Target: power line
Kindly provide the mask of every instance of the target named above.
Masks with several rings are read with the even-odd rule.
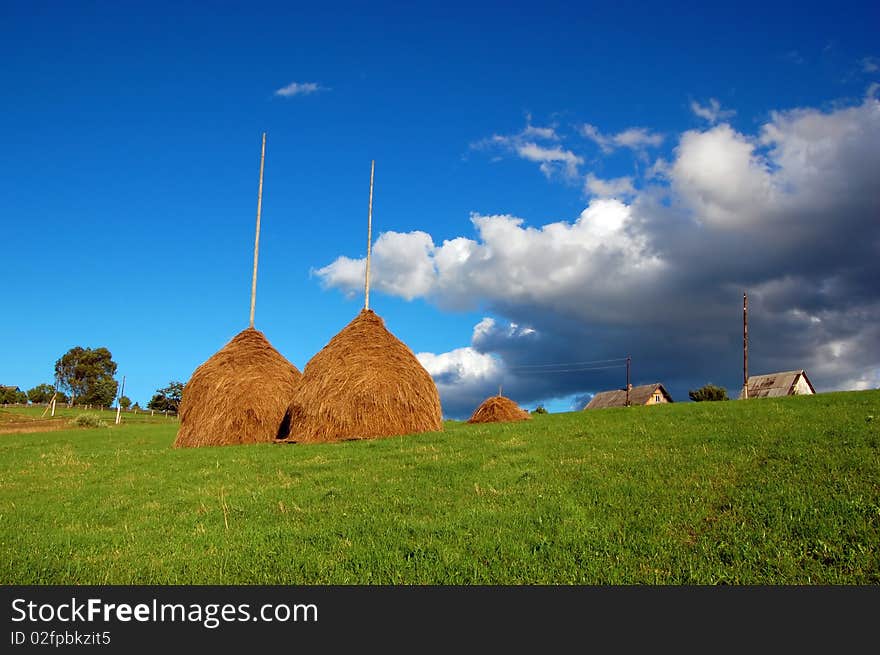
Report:
[[[617,364],[605,366],[576,367],[572,368],[543,369],[541,370],[525,370],[520,372],[527,373],[541,373],[539,374],[550,373],[577,372],[585,372],[612,369],[617,369],[625,367],[626,362]],[[508,367],[508,370],[516,371],[521,370],[520,367]]]
[[[560,362],[548,364],[536,364],[511,366],[507,368],[514,369],[537,368],[553,368],[563,366],[583,366],[597,364],[601,364],[613,362],[620,362],[619,364],[615,364],[609,367],[621,366],[625,365],[626,357],[620,357],[622,358],[576,362]]]

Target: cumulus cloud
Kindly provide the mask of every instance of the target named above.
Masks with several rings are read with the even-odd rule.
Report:
[[[736,114],[735,110],[723,110],[718,100],[714,98],[710,98],[706,105],[702,105],[696,101],[692,101],[690,105],[692,112],[697,116],[713,124],[732,118]]]
[[[275,95],[283,97],[292,97],[300,95],[309,95],[325,89],[316,83],[308,82],[291,82],[291,83],[278,89],[274,93]]]
[[[432,257],[436,249],[429,234],[419,231],[404,233],[389,231],[381,234],[372,247],[371,274],[371,289],[410,300],[429,294],[435,282],[436,272]],[[354,260],[343,256],[326,266],[311,272],[319,277],[325,286],[343,288],[350,297],[363,290],[365,275],[365,259]]]
[[[634,284],[662,269],[664,263],[650,252],[646,239],[635,229],[630,206],[613,199],[594,199],[573,223],[561,221],[536,228],[525,225],[524,219],[508,215],[472,215],[471,220],[478,235],[476,239],[460,237],[435,245],[430,236],[420,231],[407,234],[383,233],[374,246],[375,288],[406,298],[426,297],[447,308],[472,309],[484,298],[524,303],[552,303],[560,310],[567,308],[570,296],[585,281],[611,274],[616,278],[608,292],[627,284]],[[315,272],[325,285],[338,287],[350,293],[359,291],[363,283],[363,263],[341,257]],[[400,247],[386,247],[390,241]]]
[[[633,185],[633,178],[628,176],[609,179],[601,179],[596,177],[593,173],[589,173],[586,179],[585,190],[588,194],[599,197],[624,198],[635,195],[636,191]]]
[[[753,134],[740,133],[724,123],[682,133],[661,174],[626,198],[606,198],[609,185],[630,193],[630,182],[589,177],[596,192],[584,210],[574,218],[531,227],[524,218],[503,214],[470,216],[474,233],[437,243],[425,232],[381,235],[375,250],[379,283],[385,291],[406,298],[423,298],[444,309],[483,309],[493,317],[477,324],[470,344],[459,351],[432,354],[431,367],[444,382],[443,400],[460,409],[473,406],[496,387],[499,374],[519,402],[618,387],[623,383],[618,368],[550,373],[544,364],[613,359],[632,354],[634,384],[663,381],[677,400],[687,399],[687,390],[711,381],[736,392],[741,381],[741,297],[747,289],[750,301],[750,371],[757,373],[805,367],[818,390],[873,387],[880,376],[880,244],[880,102],[871,94],[859,104],[827,111],[810,108],[776,112]],[[346,290],[362,288],[361,262],[341,257],[316,273],[326,285]]]
[[[769,172],[769,164],[755,152],[755,144],[745,136],[735,132],[729,125],[723,124],[706,131],[688,131],[682,135],[670,173],[676,191],[681,199],[699,221],[721,226],[739,227],[745,220],[766,220],[766,212],[753,212],[756,205],[767,208],[773,204],[778,180]],[[743,213],[744,206],[749,206],[752,211]]]

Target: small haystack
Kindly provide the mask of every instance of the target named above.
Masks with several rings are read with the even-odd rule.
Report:
[[[287,442],[327,442],[354,439],[365,439],[442,430],[442,417],[439,395],[434,381],[409,348],[386,329],[382,319],[371,310],[365,309],[306,364],[300,385],[292,395],[281,433]]]
[[[302,377],[300,371],[277,351],[260,331],[249,328],[242,331],[213,356],[197,368],[184,388],[179,410],[180,425],[174,447],[191,447],[227,445],[272,442],[277,436],[289,399],[295,392]]]
[[[470,423],[485,423],[518,421],[530,419],[531,415],[526,411],[522,409],[512,400],[504,396],[498,395],[489,398],[482,402],[467,422]]]

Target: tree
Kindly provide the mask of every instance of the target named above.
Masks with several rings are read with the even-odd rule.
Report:
[[[689,391],[689,395],[690,399],[696,402],[709,401],[718,401],[729,400],[727,393],[726,388],[717,386],[711,383],[709,383],[698,389]]]
[[[26,393],[21,391],[19,387],[15,386],[0,386],[0,404],[27,404],[28,400],[28,397]]]
[[[131,399],[124,395],[120,397],[118,402],[120,407],[124,410],[128,410],[131,405]]]
[[[184,383],[177,381],[172,381],[165,387],[157,390],[147,406],[150,409],[158,411],[166,411],[177,412],[178,410],[184,386]]]
[[[52,398],[56,391],[54,386],[47,383],[42,383],[27,391],[27,396],[30,402],[36,404],[45,404],[51,401]]]
[[[108,349],[104,347],[94,349],[75,346],[55,362],[55,371],[58,387],[70,391],[71,401],[85,404],[110,405],[116,394],[118,384],[113,378],[118,366],[112,359],[112,355]]]
[[[110,377],[106,377],[94,381],[89,390],[79,398],[80,404],[98,405],[108,407],[112,405],[117,393],[118,385],[117,381]]]

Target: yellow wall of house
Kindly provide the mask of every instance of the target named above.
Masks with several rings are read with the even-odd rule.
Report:
[[[668,401],[662,392],[658,388],[651,396],[646,402],[645,405],[649,405],[658,404],[668,403]],[[659,394],[659,400],[656,400],[656,398]]]

